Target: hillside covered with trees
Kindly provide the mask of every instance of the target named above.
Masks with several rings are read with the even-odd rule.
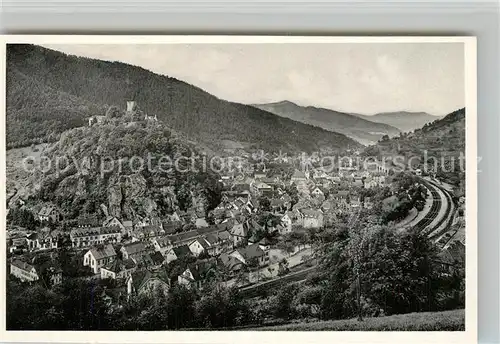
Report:
[[[463,188],[464,176],[464,171],[460,171],[460,152],[463,156],[462,164],[465,168],[465,116],[466,110],[463,108],[449,114],[443,118],[427,124],[421,128],[409,133],[403,133],[399,136],[391,139],[387,137],[382,138],[378,143],[365,149],[364,154],[380,158],[384,157],[393,160],[396,156],[404,158],[405,166],[411,165],[414,169],[420,168],[425,173],[434,173],[435,171],[436,176],[460,188]]]
[[[357,142],[343,135],[281,117],[251,106],[221,100],[198,88],[176,79],[153,73],[142,68],[117,62],[109,62],[73,56],[32,45],[13,44],[7,46],[7,141],[9,147],[17,147],[43,141],[54,141],[66,129],[83,125],[86,117],[98,114],[104,115],[105,109],[113,105],[123,110],[127,100],[135,100],[144,112],[150,115],[157,115],[158,119],[173,129],[186,135],[191,139],[219,150],[222,140],[236,141],[250,148],[264,149],[268,151],[313,151],[325,146],[331,149],[360,146]]]
[[[43,154],[50,165],[34,166],[33,183],[37,185],[29,200],[36,204],[43,202],[51,202],[60,207],[66,219],[74,219],[87,214],[101,213],[101,204],[105,205],[109,214],[121,218],[135,218],[139,216],[165,216],[175,211],[192,209],[204,213],[215,207],[220,201],[220,188],[217,175],[208,169],[202,169],[201,160],[195,160],[193,164],[188,158],[199,155],[195,147],[176,136],[162,124],[144,122],[125,122],[124,118],[118,117],[108,124],[77,128],[64,132],[59,140]]]

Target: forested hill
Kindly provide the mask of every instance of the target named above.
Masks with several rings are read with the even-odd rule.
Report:
[[[357,116],[329,109],[310,106],[301,106],[289,101],[281,101],[281,102],[253,105],[263,110],[271,112],[280,116],[304,123],[314,125],[332,131],[344,134],[364,144],[372,144],[385,135],[393,136],[399,134],[400,130],[387,124],[377,123],[367,118],[361,118]]]
[[[51,163],[48,169],[35,168],[30,177],[31,191],[23,196],[36,203],[49,202],[58,206],[65,218],[71,220],[87,214],[101,214],[103,204],[106,208],[108,213],[119,218],[135,219],[139,216],[165,216],[179,210],[193,210],[202,215],[220,203],[220,186],[217,174],[202,165],[202,159],[196,158],[192,164],[189,157],[200,157],[196,147],[180,138],[163,125],[146,121],[130,122],[127,116],[115,118],[106,124],[90,127],[86,126],[65,131],[57,141],[44,151],[43,156]]]
[[[341,134],[290,120],[250,106],[221,100],[198,88],[176,79],[156,74],[139,67],[117,62],[109,62],[67,55],[35,45],[7,45],[7,141],[9,147],[20,146],[36,142],[55,139],[65,129],[81,125],[86,117],[98,113],[103,115],[108,106],[114,105],[124,109],[127,100],[135,100],[143,111],[151,115],[155,115],[169,127],[186,135],[191,139],[216,149],[224,148],[219,145],[225,140],[238,142],[247,147],[276,151],[280,149],[290,151],[312,151],[324,147],[335,149],[358,146],[357,142]]]
[[[434,165],[434,160],[438,162],[437,176],[461,188],[464,181],[464,171],[460,170],[459,158],[461,153],[465,156],[465,116],[466,110],[463,108],[453,112],[442,118],[427,124],[411,133],[403,133],[399,136],[391,139],[381,140],[376,145],[369,147],[365,150],[365,154],[372,156],[376,155],[386,157],[403,156],[408,160],[413,157],[412,161],[414,168],[423,168],[424,164],[424,158],[426,156],[428,169],[431,171]]]

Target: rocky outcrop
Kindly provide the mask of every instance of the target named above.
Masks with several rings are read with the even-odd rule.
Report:
[[[219,177],[197,172],[178,173],[172,172],[144,171],[133,173],[126,163],[124,168],[107,169],[103,174],[103,163],[113,164],[120,167],[119,159],[126,159],[132,156],[143,156],[151,151],[158,155],[165,150],[171,155],[190,154],[187,144],[170,139],[169,130],[160,125],[150,128],[125,129],[125,125],[116,122],[116,125],[76,129],[66,132],[60,140],[47,155],[51,161],[63,156],[71,156],[63,171],[59,172],[54,168],[46,172],[39,171],[32,179],[39,180],[42,186],[36,196],[41,200],[54,202],[68,219],[76,218],[83,214],[96,213],[121,219],[134,219],[142,217],[164,217],[178,210],[195,210],[200,213],[204,213],[208,203],[206,198],[207,188],[215,186]],[[102,205],[106,206],[106,210],[102,209]],[[214,191],[210,188],[211,196]]]
[[[122,186],[119,184],[114,184],[116,185],[111,185],[108,189],[108,209],[109,215],[114,216],[121,219],[122,207],[123,196],[122,191]]]

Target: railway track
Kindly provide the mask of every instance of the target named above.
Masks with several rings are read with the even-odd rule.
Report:
[[[246,287],[240,288],[240,290],[245,297],[255,297],[264,294],[269,291],[275,288],[283,283],[292,283],[301,281],[306,279],[307,275],[317,270],[319,266],[315,266],[307,268],[294,272],[290,273],[282,277],[253,285]]]
[[[441,188],[440,188],[447,200],[448,206],[443,217],[438,223],[435,227],[437,230],[444,222],[449,221],[450,211],[451,213],[452,209],[453,200],[450,195],[449,192]],[[430,232],[429,233],[429,238],[432,240],[444,233],[448,228],[449,223],[444,229],[436,233]]]
[[[447,191],[434,184],[424,180],[420,180],[427,188],[430,192],[433,198],[433,203],[429,211],[426,216],[413,227],[424,233],[432,233],[435,229],[439,228],[448,217],[451,210],[451,205],[453,201],[451,197]],[[430,227],[432,223],[438,215],[440,211],[443,204],[441,197],[436,188],[439,188],[441,192],[445,195],[447,202],[446,210],[443,217],[431,228]]]

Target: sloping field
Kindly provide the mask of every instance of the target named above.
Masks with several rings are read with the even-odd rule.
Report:
[[[355,319],[344,320],[326,321],[305,322],[274,326],[256,328],[250,330],[269,331],[465,331],[465,309],[456,310],[440,312],[428,312],[404,314],[384,317],[371,318],[367,318],[360,322]]]

